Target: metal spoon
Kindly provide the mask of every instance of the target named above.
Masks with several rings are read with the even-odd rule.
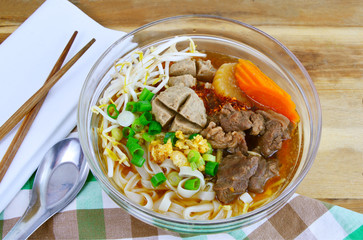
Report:
[[[83,186],[88,175],[89,170],[80,145],[79,139],[75,137],[71,137],[63,140],[54,145],[45,155],[39,167],[34,180],[30,203],[24,214],[9,232],[4,239],[26,239],[41,225],[56,213],[68,205],[75,197]]]

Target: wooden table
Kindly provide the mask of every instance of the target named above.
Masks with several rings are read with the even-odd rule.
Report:
[[[257,27],[276,38],[284,44],[298,57],[309,73],[319,93],[323,114],[323,126],[321,142],[318,154],[312,169],[297,190],[300,194],[342,206],[355,211],[363,213],[363,24],[363,1],[359,0],[342,1],[307,0],[303,1],[261,0],[253,1],[249,0],[243,1],[200,0],[196,1],[180,0],[156,0],[152,1],[138,0],[72,0],[72,2],[93,19],[106,27],[127,32],[151,21],[171,16],[187,14],[211,14],[236,19]],[[2,42],[44,2],[43,0],[0,0],[0,42]]]

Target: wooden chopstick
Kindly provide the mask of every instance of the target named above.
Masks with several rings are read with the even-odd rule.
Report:
[[[29,113],[25,116],[23,121],[7,150],[0,163],[0,182],[1,182],[5,174],[16,154],[24,139],[28,132],[42,105],[44,101],[46,96],[44,96]],[[58,59],[50,73],[46,81],[49,81],[52,76],[60,69],[78,33],[79,32],[75,31],[68,42],[65,48]]]
[[[7,135],[10,130],[14,128],[19,121],[43,98],[57,81],[61,78],[78,59],[84,54],[95,41],[94,37],[88,44],[87,44],[71,59],[44,84],[35,94],[31,97],[11,116],[0,128],[0,140]]]

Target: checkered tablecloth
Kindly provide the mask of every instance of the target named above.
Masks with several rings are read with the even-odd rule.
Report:
[[[85,185],[75,200],[67,207],[50,219],[37,230],[29,239],[155,239],[191,239],[195,240],[220,239],[226,240],[231,239],[327,239],[363,239],[363,215],[343,208],[318,201],[295,193],[283,208],[274,215],[250,226],[230,232],[210,235],[185,236],[163,230],[146,224],[132,217],[117,205],[107,196],[91,173],[90,174]],[[7,208],[0,215],[0,239],[3,238],[24,212],[29,202],[34,175],[24,186]]]

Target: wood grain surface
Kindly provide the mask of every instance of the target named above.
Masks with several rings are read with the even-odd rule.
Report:
[[[323,125],[321,142],[317,157],[312,168],[298,189],[298,193],[363,213],[363,1],[359,0],[338,1],[308,0],[303,1],[261,0],[247,1],[193,0],[156,0],[152,1],[138,0],[74,0],[73,3],[93,19],[108,28],[125,31],[130,31],[151,21],[171,16],[187,14],[211,14],[239,20],[259,28],[279,40],[295,54],[308,71],[318,91],[321,103],[323,116]],[[0,43],[4,40],[45,1],[39,0],[0,0]]]

